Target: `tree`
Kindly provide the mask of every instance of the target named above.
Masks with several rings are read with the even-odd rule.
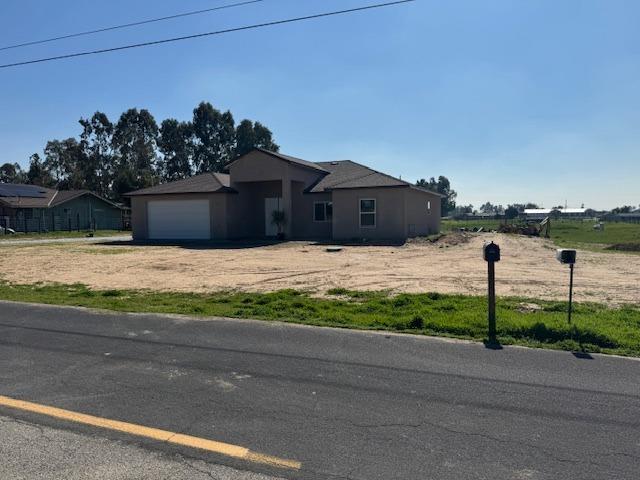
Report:
[[[162,122],[160,129],[160,135],[158,141],[158,146],[164,157],[160,174],[165,181],[172,181],[186,178],[192,175],[191,161],[193,153],[192,133],[193,131],[192,124],[188,122],[179,122],[175,119],[167,119]]]
[[[506,208],[505,213],[505,218],[508,219],[512,219],[516,218],[519,214],[520,213],[517,206],[515,205],[510,205]]]
[[[159,180],[172,181],[190,176],[195,172],[220,171],[237,155],[245,153],[256,147],[278,152],[279,146],[274,142],[272,132],[263,124],[246,119],[236,127],[232,112],[220,112],[207,102],[202,102],[193,110],[193,122],[182,122],[171,118],[163,121],[160,128],[151,114],[146,110],[133,108],[123,112],[115,126],[103,112],[96,111],[90,118],[80,118],[79,122],[82,128],[79,138],[47,141],[44,151],[44,162],[37,153],[32,156],[29,172],[24,172],[15,164],[6,164],[0,167],[0,181],[28,182],[65,189],[85,188],[117,201],[126,192],[156,184]]]
[[[114,194],[119,197],[127,191],[122,189],[128,185],[135,189],[147,187],[157,182],[157,160],[156,151],[158,132],[158,127],[152,115],[145,109],[138,110],[134,108],[123,113],[115,127],[112,140],[113,149],[116,155],[116,163],[118,182],[118,188],[114,185]],[[127,181],[123,182],[124,177]]]
[[[272,132],[265,126],[259,122],[254,123],[250,120],[245,119],[240,123],[236,129],[236,139],[235,156],[237,157],[245,154],[256,148],[261,148],[275,152],[279,152],[279,146],[273,140]]]
[[[114,129],[113,124],[104,113],[97,111],[88,119],[81,118],[79,122],[83,129],[80,143],[84,156],[83,162],[79,170],[83,177],[85,187],[105,197],[112,197],[111,187],[115,170],[112,140]]]
[[[0,166],[0,183],[25,183],[27,180],[26,174],[18,163],[6,163]]]
[[[43,167],[54,180],[56,188],[63,189],[78,189],[87,188],[85,178],[87,177],[83,171],[85,160],[81,145],[73,138],[69,138],[61,141],[56,140],[48,141],[44,149],[45,157]]]
[[[441,216],[446,216],[450,212],[454,211],[456,206],[455,200],[457,196],[457,192],[451,189],[450,182],[446,176],[439,176],[437,182],[433,176],[428,181],[424,179],[420,179],[416,184],[418,186],[438,193],[444,196],[441,200]]]
[[[562,207],[556,207],[552,208],[549,214],[549,217],[555,220],[556,220],[560,219],[561,215],[561,211]]]
[[[202,102],[194,109],[192,123],[195,143],[193,160],[196,171],[200,173],[207,172],[220,172],[233,158],[235,147],[235,122],[230,111],[222,113],[207,102]]]
[[[537,204],[533,203],[526,203],[524,207],[526,209],[538,209],[540,208]]]
[[[456,206],[454,210],[454,214],[457,215],[472,214],[474,210],[472,204],[470,204],[465,206],[463,205]]]
[[[253,122],[246,119],[240,122],[236,129],[236,143],[235,156],[238,157],[250,152],[256,146],[256,142]]]
[[[56,183],[47,170],[46,170],[40,157],[37,153],[32,154],[30,157],[29,169],[26,175],[27,179],[27,183],[44,187],[52,187]]]
[[[617,207],[612,210],[611,213],[616,214],[625,213],[629,213],[633,210],[633,206],[625,205],[626,206]]]
[[[496,211],[496,207],[492,204],[489,202],[487,202],[481,206],[479,210],[483,213],[488,214],[495,213]]]

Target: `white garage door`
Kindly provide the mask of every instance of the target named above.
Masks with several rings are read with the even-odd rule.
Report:
[[[191,240],[211,239],[209,200],[164,200],[162,201],[149,201],[147,207],[149,239],[168,240],[172,239]]]

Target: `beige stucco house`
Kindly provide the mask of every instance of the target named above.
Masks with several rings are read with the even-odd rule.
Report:
[[[135,240],[226,240],[275,237],[280,232],[272,220],[272,211],[283,211],[286,221],[282,229],[287,239],[370,240],[404,241],[409,237],[438,233],[440,226],[440,195],[420,188],[352,161],[312,162],[261,149],[256,149],[228,164],[228,173],[207,173],[129,193],[131,199],[133,236]]]

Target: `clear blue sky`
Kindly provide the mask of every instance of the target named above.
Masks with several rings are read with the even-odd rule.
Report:
[[[187,120],[196,104],[205,99],[221,109],[230,109],[238,120],[247,117],[269,125],[283,152],[315,161],[348,158],[409,180],[446,174],[459,194],[459,203],[502,203],[534,201],[549,207],[558,204],[604,208],[640,202],[640,2],[633,0],[438,1],[419,0],[415,3],[376,11],[102,55],[0,70],[0,162],[13,161],[26,165],[29,154],[41,151],[47,140],[79,135],[78,119],[101,109],[114,120],[129,107],[148,108],[159,122],[168,116]],[[3,0],[0,4],[0,37],[2,45],[229,3],[236,0],[130,1],[89,2],[82,0]],[[260,4],[50,44],[0,52],[0,63],[225,28],[372,3],[377,0],[267,0]]]

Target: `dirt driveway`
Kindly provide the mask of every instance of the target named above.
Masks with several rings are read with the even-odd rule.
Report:
[[[3,267],[1,276],[5,280],[17,283],[53,282],[68,283],[80,282],[98,288],[123,288],[192,291],[237,290],[252,291],[270,291],[287,288],[311,290],[321,295],[333,287],[373,290],[388,289],[394,292],[416,292],[435,291],[445,293],[484,294],[486,287],[486,265],[481,256],[481,245],[491,238],[501,245],[503,258],[497,267],[497,290],[500,295],[512,295],[552,299],[566,299],[568,270],[554,259],[555,248],[550,242],[540,239],[494,234],[476,234],[461,243],[410,243],[401,247],[375,246],[350,246],[337,253],[329,253],[324,246],[301,242],[250,248],[194,248],[171,246],[95,245],[49,245],[0,247]],[[580,250],[576,270],[576,299],[612,303],[640,303],[640,255],[593,253]]]

